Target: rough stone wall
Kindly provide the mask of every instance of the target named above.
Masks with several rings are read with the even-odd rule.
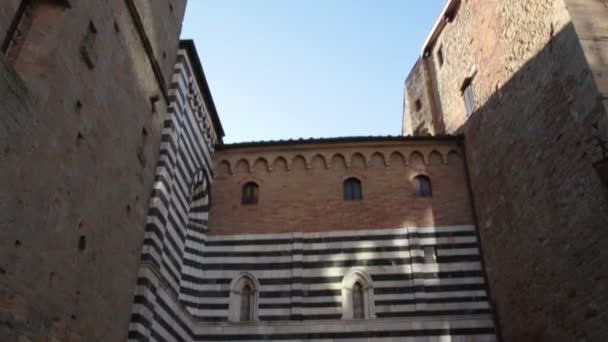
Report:
[[[434,46],[432,58],[436,63],[436,50],[442,44],[446,62],[437,72],[437,88],[448,133],[463,132],[490,283],[505,341],[603,341],[608,339],[608,331],[603,324],[608,319],[602,308],[608,304],[606,253],[608,217],[607,189],[600,180],[592,164],[600,158],[599,149],[595,146],[593,125],[597,125],[605,139],[608,131],[602,93],[601,48],[601,40],[594,43],[580,34],[582,24],[572,21],[563,0],[543,1],[500,1],[464,0],[454,21],[446,26]],[[460,88],[465,78],[471,75],[477,110],[467,120]],[[596,11],[590,20],[602,29],[603,11]],[[591,1],[582,6],[590,10],[597,2]],[[594,60],[589,56],[589,52],[598,52]]]
[[[606,71],[608,67],[608,34],[608,3],[604,0],[564,0],[572,20],[573,25],[578,36],[584,53],[599,91],[599,94],[604,105],[605,110],[608,110],[608,75]],[[604,132],[608,132],[608,127],[606,127]]]
[[[8,31],[14,16],[20,4],[21,0],[5,0],[0,8],[0,45],[4,40],[5,36]]]
[[[62,7],[53,2],[44,2],[36,13],[21,52],[9,61],[0,56],[0,151],[0,227],[0,341],[54,340],[68,341],[125,341],[145,222],[145,216],[154,174],[154,165],[158,155],[162,124],[166,114],[166,104],[161,89],[125,1],[71,1],[71,7]],[[168,26],[179,27],[181,16],[170,17],[159,11],[145,14],[156,17],[155,21],[175,21]],[[173,49],[179,37],[174,29],[173,40],[167,50]],[[3,2],[1,6],[4,12],[12,2]]]
[[[427,77],[424,72],[423,60],[418,60],[406,80],[405,85],[405,90],[404,113],[402,131],[402,135],[414,135],[414,132],[424,132],[433,133],[432,122],[430,97],[427,91]],[[420,109],[417,110],[416,101],[420,101]]]
[[[239,148],[222,148],[214,155],[215,171],[209,234],[330,231],[344,229],[396,228],[410,225],[421,226],[471,224],[472,218],[463,165],[456,140],[442,142],[431,139],[425,142],[390,142],[338,144],[317,144],[290,146]],[[343,181],[350,177],[356,177],[361,181],[363,197],[362,201],[344,201],[343,196]],[[428,175],[432,183],[433,198],[415,198],[412,178],[420,174]],[[259,202],[255,205],[241,205],[242,186],[250,180],[259,184]]]

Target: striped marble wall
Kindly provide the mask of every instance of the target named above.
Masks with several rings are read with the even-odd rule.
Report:
[[[490,311],[474,226],[439,227],[361,230],[324,233],[209,236],[204,244],[193,244],[186,248],[184,274],[189,277],[181,283],[183,298],[194,318],[203,321],[226,321],[228,317],[230,282],[245,270],[259,281],[259,317],[260,321],[338,319],[342,317],[341,299],[342,279],[350,270],[357,269],[369,274],[373,280],[375,312],[378,319],[420,316],[491,315]],[[436,260],[425,261],[423,249],[426,245],[435,248]]]

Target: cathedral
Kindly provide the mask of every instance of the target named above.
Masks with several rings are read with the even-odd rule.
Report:
[[[193,40],[179,40],[186,1],[111,0],[100,2],[65,0],[7,0],[0,5],[0,277],[0,341],[280,341],[535,342],[608,340],[608,278],[608,137],[607,26],[608,7],[600,0],[495,1],[477,0],[447,0],[404,83],[402,135],[348,137],[224,143],[225,132]]]

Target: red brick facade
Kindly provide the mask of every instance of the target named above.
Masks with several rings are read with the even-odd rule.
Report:
[[[212,189],[209,233],[213,235],[222,234],[301,232],[404,227],[413,226],[472,224],[472,216],[462,157],[457,138],[451,140],[403,141],[368,141],[347,143],[281,144],[270,146],[257,146],[238,148],[223,148],[214,153],[215,175]],[[343,196],[343,181],[350,177],[355,177],[362,182],[362,201],[344,201]],[[417,198],[414,193],[413,178],[421,174],[429,176],[432,183],[432,198]],[[251,180],[259,185],[259,202],[255,205],[241,205],[241,193],[243,185]]]

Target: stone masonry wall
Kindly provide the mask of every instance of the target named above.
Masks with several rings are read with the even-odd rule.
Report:
[[[608,231],[608,206],[606,185],[601,183],[593,165],[601,156],[593,138],[595,124],[602,135],[607,136],[607,121],[598,82],[598,58],[591,60],[588,51],[602,52],[588,48],[588,38],[580,35],[580,18],[573,24],[565,1],[498,1],[470,0],[462,2],[454,21],[446,26],[434,46],[432,57],[435,67],[438,92],[447,133],[462,132],[465,136],[465,145],[489,279],[505,341],[603,341],[608,339],[607,316],[603,309],[608,303],[608,292],[606,288]],[[460,88],[466,78],[471,76],[477,110],[467,119]],[[445,65],[437,67],[436,55],[439,45],[443,47]]]
[[[9,29],[13,18],[20,4],[21,0],[5,0],[0,8],[0,45],[4,40],[4,38]]]
[[[160,84],[133,17],[127,7],[129,1],[114,0],[110,1],[70,1],[70,6],[65,6],[65,1],[38,1],[21,51],[0,57],[0,255],[0,341],[125,341],[144,232],[145,218],[159,148],[162,125],[166,115],[166,104]],[[148,33],[152,25],[171,28],[165,40],[155,43],[170,52],[176,47],[185,1],[173,1],[176,10],[172,16],[166,15],[167,8],[158,7],[138,15],[155,19],[143,22]],[[7,13],[13,1],[3,2],[0,13]],[[1,21],[2,29],[10,16],[3,16]],[[147,36],[149,40],[156,41],[157,37]]]
[[[472,219],[464,168],[456,140],[440,141],[429,139],[429,141],[388,141],[330,144],[307,144],[292,146],[238,148],[221,148],[214,155],[215,172],[209,228],[209,234],[228,234],[325,231],[350,229],[393,228],[412,226],[424,226],[470,224]],[[362,201],[344,201],[343,196],[343,181],[350,177],[356,177],[362,182]],[[420,174],[428,175],[432,183],[433,198],[415,198],[412,178]],[[241,205],[241,187],[250,180],[259,184],[259,202],[255,205]]]

